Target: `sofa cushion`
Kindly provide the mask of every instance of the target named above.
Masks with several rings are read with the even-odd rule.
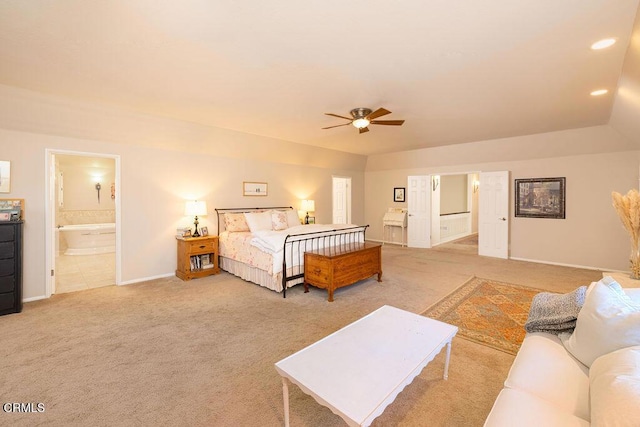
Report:
[[[589,395],[589,376],[588,369],[568,353],[557,336],[546,333],[528,333],[525,338],[515,359],[505,383],[505,387],[522,390],[530,393],[569,413],[584,419],[590,420]]]
[[[590,425],[588,421],[574,415],[562,409],[546,400],[526,392],[520,390],[504,388],[499,394],[488,417],[485,422],[485,427],[511,427],[515,426],[522,427],[537,427],[541,426],[550,427],[581,427]]]
[[[593,426],[614,426],[623,427],[640,426],[640,371],[640,346],[633,346],[618,350],[602,356],[595,360],[590,369],[591,420]]]
[[[574,332],[568,337],[560,335],[566,348],[579,360],[589,367],[597,357],[621,348],[640,344],[640,306],[633,301],[611,277],[606,277],[593,285],[587,295],[583,306],[578,316]]]

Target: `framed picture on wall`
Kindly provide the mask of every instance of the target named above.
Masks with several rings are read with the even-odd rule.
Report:
[[[243,182],[243,196],[267,196],[268,192],[268,184],[265,182]]]
[[[393,201],[396,202],[405,202],[405,187],[396,187],[394,188]]]
[[[0,193],[10,193],[10,161],[0,161]]]
[[[565,190],[566,177],[558,177],[556,178],[547,178],[515,179],[515,217],[565,219]]]

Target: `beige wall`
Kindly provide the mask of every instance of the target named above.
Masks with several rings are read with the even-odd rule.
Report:
[[[300,199],[311,198],[316,201],[316,222],[330,222],[332,213],[332,175],[352,177],[353,223],[364,223],[364,157],[218,129],[204,130],[200,127],[118,111],[67,102],[24,91],[0,86],[0,160],[11,160],[12,184],[11,192],[2,197],[24,198],[26,202],[24,249],[24,299],[35,299],[45,295],[45,149],[119,155],[121,162],[121,197],[122,281],[126,283],[174,273],[176,261],[175,229],[179,226],[192,226],[192,219],[184,216],[184,203],[188,198],[206,200],[210,214],[200,220],[215,233],[217,223],[214,209],[226,207],[289,206],[300,208]],[[268,183],[268,197],[242,197],[242,181],[262,181]],[[170,150],[165,142],[176,141],[176,149]],[[33,128],[38,132],[25,132],[23,127]],[[105,140],[110,134],[117,142]],[[107,185],[103,195],[110,193]],[[178,132],[180,128],[193,131]]]
[[[371,225],[368,236],[373,239],[382,239],[381,218],[388,204],[386,195],[391,194],[392,188],[406,181],[408,175],[455,173],[510,170],[511,186],[515,178],[554,177],[563,176],[567,178],[566,209],[566,220],[514,218],[512,188],[510,192],[510,256],[514,258],[597,268],[626,270],[628,266],[629,245],[627,236],[612,206],[611,191],[625,192],[638,186],[638,170],[640,151],[625,151],[610,153],[597,153],[607,146],[625,146],[618,133],[597,126],[592,133],[585,129],[496,141],[488,141],[451,147],[452,154],[443,147],[383,156],[370,156],[365,177],[365,221]],[[530,142],[540,139],[542,148],[567,141],[574,146],[581,141],[587,145],[586,150],[596,153],[543,158],[538,153],[539,145]],[[457,164],[449,161],[454,155],[458,157]],[[425,166],[420,167],[417,159],[424,159]],[[475,161],[494,157],[497,161]],[[512,159],[519,150],[521,159]],[[476,144],[480,145],[482,152],[476,152]],[[500,150],[506,146],[510,147],[506,153]],[[530,154],[534,159],[522,159]],[[555,149],[562,152],[562,146]]]
[[[445,214],[458,213],[468,211],[467,206],[467,174],[462,175],[442,175],[440,178],[440,214]]]

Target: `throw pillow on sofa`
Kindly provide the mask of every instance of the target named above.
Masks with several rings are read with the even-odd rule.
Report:
[[[610,277],[606,277],[594,284],[587,294],[584,304],[578,316],[574,332],[569,336],[565,334],[560,336],[567,350],[576,358],[587,366],[591,366],[595,359],[603,355],[619,349],[636,345],[640,345],[640,305],[636,304],[626,295],[619,284]]]
[[[593,426],[635,427],[640,425],[640,381],[640,346],[624,348],[604,355],[594,361],[589,372],[591,409],[591,421]]]

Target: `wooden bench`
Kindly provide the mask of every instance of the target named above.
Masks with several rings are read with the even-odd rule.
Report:
[[[304,253],[304,284],[305,292],[308,292],[308,285],[328,290],[328,301],[332,303],[334,290],[343,287],[350,285],[377,274],[377,281],[381,282],[382,273],[381,262],[381,244],[366,243],[353,243],[332,247],[328,247]]]

